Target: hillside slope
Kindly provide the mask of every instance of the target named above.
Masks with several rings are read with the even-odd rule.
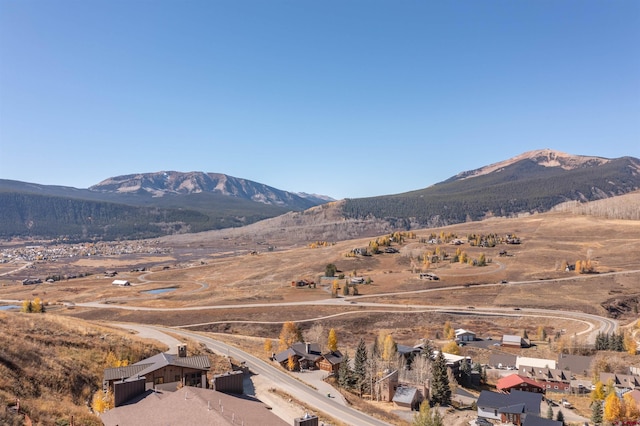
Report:
[[[4,407],[15,404],[16,398],[20,399],[20,409],[29,415],[34,424],[68,424],[72,415],[76,424],[89,425],[102,425],[101,421],[87,410],[93,394],[101,384],[107,356],[111,350],[118,359],[127,359],[132,363],[165,349],[128,337],[125,332],[119,332],[79,320],[57,317],[47,314],[0,313],[0,363],[0,374],[3,379],[0,383],[0,424],[23,424],[22,417],[5,411]]]
[[[559,204],[570,200],[587,201],[602,199],[631,192],[640,188],[640,160],[630,157],[613,159],[573,156],[549,150],[542,150],[527,153],[506,161],[472,171],[461,173],[445,181],[424,189],[396,195],[347,200],[343,208],[345,217],[355,219],[373,217],[387,221],[397,228],[412,228],[428,226],[437,226],[478,220],[494,216],[510,216],[547,211]]]

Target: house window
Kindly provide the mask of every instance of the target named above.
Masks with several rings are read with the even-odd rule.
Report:
[[[163,384],[164,382],[164,378],[162,377],[156,377],[154,380],[154,384],[158,385],[159,384]]]
[[[176,382],[181,381],[180,376],[181,375],[175,375],[174,380]]]
[[[554,389],[558,389],[558,386],[556,385],[554,385]]]

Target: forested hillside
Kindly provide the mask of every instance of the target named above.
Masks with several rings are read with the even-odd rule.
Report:
[[[511,216],[523,213],[544,212],[561,203],[569,200],[590,201],[627,193],[640,188],[640,175],[637,169],[638,160],[627,157],[590,167],[579,167],[569,171],[559,167],[545,167],[530,160],[520,161],[494,172],[466,179],[453,178],[425,189],[396,195],[346,200],[343,209],[345,217],[359,219],[370,217],[383,218],[393,222],[398,227],[437,226],[457,223],[494,216]]]

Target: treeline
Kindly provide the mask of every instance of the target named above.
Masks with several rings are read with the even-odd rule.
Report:
[[[70,242],[103,240],[143,239],[178,233],[195,232],[241,226],[281,213],[284,209],[249,202],[241,203],[231,202],[218,208],[214,205],[209,205],[206,212],[188,208],[148,206],[135,206],[109,202],[32,194],[26,193],[0,192],[0,215],[3,219],[0,223],[0,238],[27,237],[63,239]]]
[[[472,220],[480,220],[489,216],[510,216],[518,214],[548,211],[555,205],[568,200],[593,200],[629,192],[640,186],[640,176],[634,176],[628,166],[630,159],[622,158],[597,167],[586,167],[569,171],[558,168],[546,168],[529,160],[520,162],[494,173],[462,180],[454,178],[425,189],[396,195],[346,200],[343,209],[344,215],[350,218],[361,219],[374,217],[392,219],[397,222],[404,221],[404,228],[408,229],[414,226],[440,226]]]

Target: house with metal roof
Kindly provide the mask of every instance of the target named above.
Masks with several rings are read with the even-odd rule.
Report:
[[[507,407],[511,407],[508,411],[513,412],[518,404],[523,404],[520,419],[522,420],[524,414],[540,415],[540,405],[542,401],[542,394],[538,393],[526,392],[517,390],[513,390],[509,393],[498,393],[484,390],[480,394],[477,403],[478,417],[482,417],[495,420],[506,421],[506,412],[500,412],[501,408],[504,411]]]
[[[509,392],[515,389],[516,390],[538,393],[544,393],[544,385],[530,378],[526,377],[516,374],[511,374],[513,375],[505,376],[498,380],[496,387],[499,391],[504,392]]]
[[[401,385],[396,388],[396,390],[392,400],[395,405],[411,409],[417,409],[421,401],[420,393],[418,389],[411,386]]]
[[[100,419],[105,426],[127,426],[160,425],[184,426],[199,425],[236,425],[285,426],[291,424],[273,414],[271,408],[254,398],[228,394],[209,389],[187,387],[183,387],[174,392],[149,390],[138,396],[125,405],[111,409],[101,415]]]
[[[520,336],[514,335],[503,335],[501,342],[502,346],[512,347],[525,348],[530,346],[530,342],[526,339]]]
[[[455,332],[455,340],[460,342],[475,341],[476,339],[476,333],[463,329],[456,329]]]
[[[104,369],[103,390],[113,389],[116,405],[120,402],[124,403],[128,397],[138,392],[150,389],[162,389],[170,391],[176,390],[180,385],[207,388],[207,373],[210,368],[210,360],[206,355],[194,356],[186,356],[186,346],[181,344],[177,354],[161,353],[128,366]]]
[[[293,360],[293,370],[308,369],[312,370],[319,369],[335,373],[343,359],[343,356],[340,351],[329,352],[322,354],[320,350],[320,346],[316,343],[308,343],[298,342],[293,344],[287,349],[274,355],[274,360],[281,364],[283,368],[289,369],[289,359]]]

